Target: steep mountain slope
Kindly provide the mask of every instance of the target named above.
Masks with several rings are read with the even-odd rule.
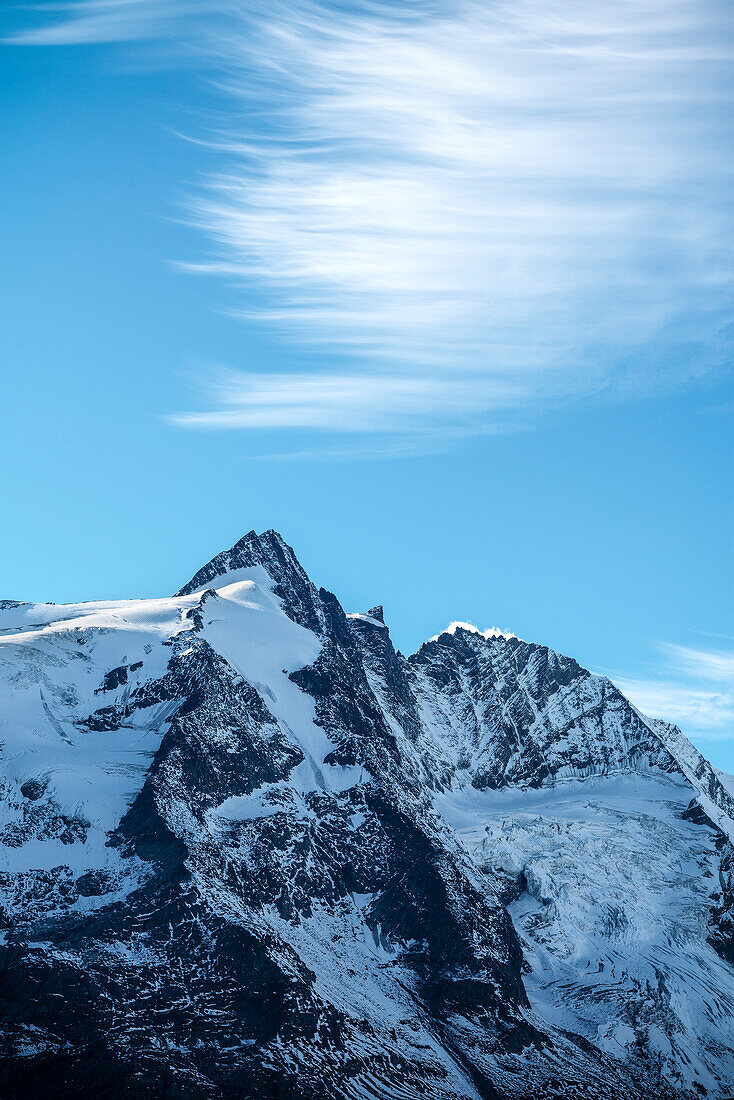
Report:
[[[674,728],[644,719],[610,683],[543,647],[461,628],[445,633],[405,660],[392,646],[381,608],[347,616],[333,595],[315,588],[280,535],[251,533],[202,568],[172,599],[81,605],[0,604],[0,919],[0,1096],[76,1097],[88,1089],[104,1097],[454,1098],[723,1096],[734,1090],[731,843],[734,803],[720,777]]]

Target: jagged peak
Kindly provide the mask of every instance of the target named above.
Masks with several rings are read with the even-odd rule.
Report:
[[[292,550],[279,533],[271,529],[259,534],[253,529],[243,536],[230,548],[222,551],[201,567],[187,583],[175,594],[178,596],[187,595],[211,586],[210,582],[237,570],[263,566],[276,582],[278,577],[272,576],[271,568],[279,566],[281,570],[286,566],[298,573],[303,579],[307,579],[305,573]]]
[[[230,548],[219,553],[197,571],[188,583],[177,592],[175,596],[184,596],[211,588],[223,587],[228,577],[240,571],[262,567],[273,582],[275,593],[282,599],[284,610],[296,622],[318,632],[323,625],[323,615],[316,590],[291,547],[276,530],[269,529],[260,534],[252,529]]]
[[[370,609],[367,613],[353,612],[347,614],[347,618],[352,621],[365,623],[382,629],[386,629],[382,604]]]
[[[453,621],[442,631],[431,638],[430,641],[438,641],[440,637],[446,634],[453,635],[460,631],[479,635],[488,640],[492,639],[501,638],[508,640],[513,639],[519,641],[523,641],[519,636],[512,632],[505,631],[495,627],[487,628],[483,630],[471,623],[463,621]]]

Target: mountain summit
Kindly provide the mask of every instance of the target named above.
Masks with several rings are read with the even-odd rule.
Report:
[[[64,1100],[87,1093],[110,1100],[414,1100],[663,1100],[722,1099],[734,1092],[734,782],[713,769],[676,727],[641,715],[611,682],[544,646],[455,624],[405,659],[393,646],[382,607],[346,614],[333,594],[315,587],[280,534],[251,532],[200,569],[172,598],[68,605],[0,603],[0,1097]]]

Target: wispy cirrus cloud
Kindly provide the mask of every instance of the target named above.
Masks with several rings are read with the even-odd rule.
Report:
[[[21,45],[58,46],[141,40],[166,36],[185,19],[204,14],[205,5],[199,0],[69,0],[28,6],[38,17],[5,40]],[[210,6],[215,11],[216,1]]]
[[[614,681],[641,711],[653,717],[661,717],[679,724],[685,732],[696,738],[709,739],[734,739],[734,652],[708,649],[695,649],[678,645],[662,644],[658,647],[661,659],[649,677],[613,677]]]
[[[477,394],[468,387],[456,386],[452,378],[439,375],[360,373],[328,374],[310,371],[275,373],[262,373],[215,369],[207,372],[202,378],[202,388],[212,409],[175,414],[169,418],[180,426],[208,429],[228,429],[270,427],[303,429],[308,428],[337,433],[386,433],[401,430],[424,436],[436,428],[448,413],[456,420],[470,425],[477,412]],[[510,378],[496,385],[492,403],[493,408],[511,407],[518,401],[517,389]]]
[[[290,337],[349,357],[354,375],[431,382],[438,421],[455,426],[473,402],[475,422],[513,407],[522,409],[602,390],[641,390],[695,375],[721,363],[727,353],[721,331],[731,315],[734,255],[727,239],[732,223],[724,109],[730,96],[734,25],[723,5],[680,0],[550,4],[536,0],[501,4],[416,5],[406,17],[389,5],[336,9],[318,4],[283,5],[228,43],[222,58],[228,91],[259,117],[258,125],[231,136],[230,165],[191,212],[219,247],[209,267],[247,288],[245,311]],[[332,409],[344,382],[342,370],[332,384],[324,374],[324,402]],[[414,429],[424,417],[423,405],[401,411],[401,424]],[[398,411],[387,385],[382,408]],[[311,427],[323,427],[315,406]]]
[[[294,343],[322,350],[331,368],[299,377],[257,371],[210,382],[208,409],[172,418],[187,427],[299,427],[331,432],[339,419],[346,430],[372,431],[382,416],[386,431],[476,431],[491,420],[600,392],[633,393],[690,379],[724,364],[730,353],[734,267],[734,205],[729,152],[734,84],[734,10],[721,0],[559,0],[510,0],[493,6],[471,0],[419,0],[412,4],[278,0],[268,7],[234,0],[199,9],[226,18],[196,44],[215,62],[233,121],[214,141],[223,168],[190,203],[189,216],[211,240],[209,256],[195,267],[224,276],[238,290],[240,311]],[[196,7],[178,0],[79,0],[32,34],[37,41],[149,32]]]

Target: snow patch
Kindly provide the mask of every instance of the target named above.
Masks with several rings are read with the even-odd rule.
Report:
[[[436,641],[444,634],[454,635],[458,630],[462,630],[479,635],[488,640],[495,638],[514,639],[521,640],[516,634],[494,627],[483,629],[478,628],[475,624],[463,621],[453,621],[442,631],[434,636],[429,640]]]
[[[350,619],[362,621],[381,629],[385,630],[387,629],[386,624],[367,614],[351,612],[353,613],[347,613],[346,617]]]

